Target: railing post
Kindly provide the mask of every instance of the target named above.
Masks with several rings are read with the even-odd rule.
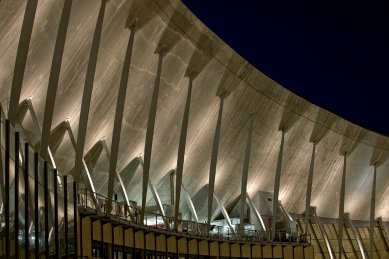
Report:
[[[35,238],[35,249],[34,247],[35,253],[35,257],[37,258],[39,257],[40,249],[39,238],[40,234],[39,217],[39,180],[38,182],[39,176],[39,169],[38,164],[39,166],[39,159],[38,154],[36,151],[34,154],[34,205],[35,203],[34,218]]]
[[[73,200],[74,218],[74,248],[75,258],[79,257],[78,256],[78,235],[77,230],[78,226],[77,221],[78,223],[78,218],[77,199],[77,182],[75,181],[73,181]]]
[[[15,188],[14,199],[15,204],[14,202],[15,207],[14,214],[14,230],[15,254],[15,258],[19,258],[19,170],[20,166],[19,155],[19,151],[20,145],[19,147],[20,139],[19,132],[15,132],[15,159],[15,163],[14,174],[15,172],[14,181]]]
[[[54,174],[53,178],[54,177],[53,181],[54,187],[54,224],[55,242],[55,258],[59,259],[59,233],[58,210],[58,188],[57,169],[55,169],[53,170]]]
[[[48,180],[48,165],[47,161],[44,161],[44,212],[45,210],[44,216],[45,220],[44,224],[45,232],[45,255],[47,259],[49,256],[49,221],[48,223],[49,217],[49,204],[48,206],[49,200]]]
[[[8,190],[9,190],[10,186],[10,176],[9,178],[10,170],[10,123],[8,119],[6,120],[5,139],[5,190]],[[5,191],[5,229],[6,235],[5,239],[6,247],[5,249],[6,253],[6,258],[10,258],[10,220],[9,216],[10,210],[10,203],[9,205],[10,199],[9,192]]]
[[[29,144],[25,142],[24,152],[25,150],[24,158],[25,156],[24,165],[24,180],[25,186],[24,184],[25,190],[25,202],[24,219],[25,217],[24,239],[25,245],[24,243],[25,256],[24,254],[25,259],[29,259],[29,208],[28,206],[30,197],[29,182]]]
[[[65,241],[64,239],[65,245],[65,258],[68,258],[69,256],[69,246],[68,239],[69,241],[68,232],[68,202],[67,195],[68,197],[67,180],[67,176],[65,175],[64,174],[63,179],[64,201],[64,226],[65,234],[64,232],[65,237]]]

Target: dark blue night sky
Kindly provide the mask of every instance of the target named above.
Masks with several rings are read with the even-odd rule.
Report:
[[[242,0],[238,1],[218,0],[182,0],[194,14],[229,45],[258,69],[294,93],[354,123],[377,132],[389,135],[389,1],[376,2],[372,1],[356,2],[336,1],[320,1]]]

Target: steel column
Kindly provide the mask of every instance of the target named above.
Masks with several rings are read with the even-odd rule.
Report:
[[[28,206],[30,198],[29,177],[29,144],[25,142],[24,150],[25,154],[24,155],[24,186],[25,192],[24,197],[25,201],[24,216],[25,220],[24,233],[24,248],[25,252],[24,257],[25,259],[29,259],[29,226],[28,222],[30,222],[29,219],[29,206]]]
[[[10,122],[7,118],[6,122],[5,137],[5,191],[5,235],[6,235],[5,239],[6,248],[5,246],[6,254],[6,258],[10,258],[10,204],[10,198],[9,191],[7,191],[10,187]]]
[[[375,164],[374,166],[373,181],[371,198],[370,211],[370,258],[372,259],[373,257],[374,238],[375,228],[376,223],[375,222],[375,210],[376,190],[376,179],[377,167]]]
[[[0,147],[0,189],[1,193],[0,193],[3,200],[3,209],[5,205],[4,203],[5,195],[5,194],[6,188],[5,190],[5,185],[4,181],[5,171],[3,171],[3,162],[1,154],[2,154],[2,150]],[[6,126],[2,122],[4,121],[5,123],[5,115],[2,114],[4,114],[3,111],[1,104],[0,105],[0,145],[2,145],[2,140],[1,136],[3,131],[3,127]]]
[[[14,183],[15,187],[14,198],[14,204],[15,208],[14,213],[14,235],[15,241],[14,239],[15,245],[15,258],[19,258],[19,174],[20,164],[19,157],[20,145],[19,147],[20,139],[19,132],[15,132],[15,159],[15,172]]]
[[[179,210],[181,191],[183,171],[185,152],[186,146],[187,132],[188,128],[189,116],[191,100],[192,87],[193,81],[193,77],[189,75],[189,80],[187,96],[184,112],[181,129],[179,143],[177,160],[176,179],[176,195],[175,199],[174,222],[174,230],[177,231],[178,227],[178,220]]]
[[[69,241],[68,230],[68,192],[67,177],[65,174],[63,177],[63,182],[64,200],[64,233],[65,251],[65,258],[68,258],[69,256],[69,246],[68,239]]]
[[[164,54],[164,47],[162,47],[158,54],[158,62],[157,73],[153,93],[151,102],[150,107],[147,127],[144,154],[143,176],[142,185],[142,203],[140,219],[140,224],[144,224],[144,216],[146,204],[147,194],[147,190],[149,178],[149,174],[151,161],[151,156],[153,140],[156,115],[158,100],[159,89],[160,85],[160,81],[162,66]]]
[[[312,190],[313,174],[314,170],[315,152],[316,148],[316,144],[314,141],[312,144],[312,153],[311,158],[309,171],[307,183],[306,199],[305,216],[306,220],[305,221],[305,234],[307,234],[308,229],[308,225],[310,217],[311,198]]]
[[[279,191],[280,187],[280,183],[282,167],[283,150],[284,146],[284,137],[285,133],[283,129],[281,132],[281,140],[279,153],[276,171],[275,178],[274,192],[273,199],[273,216],[272,221],[271,236],[271,240],[274,240],[275,234],[275,228],[277,216],[278,202]]]
[[[44,215],[45,223],[44,221],[45,233],[45,255],[47,259],[49,256],[49,211],[49,207],[48,205],[50,201],[49,199],[48,180],[48,165],[47,161],[44,161]]]
[[[54,182],[53,180],[54,188],[54,224],[55,242],[55,258],[59,258],[59,232],[58,213],[58,184],[57,173],[57,169],[54,169],[53,172],[54,176],[53,174]]]
[[[340,195],[339,209],[338,230],[338,239],[339,255],[339,259],[341,259],[343,254],[343,249],[342,242],[343,236],[344,216],[344,210],[345,194],[345,190],[346,170],[346,159],[347,155],[346,152],[343,156],[343,168],[342,179]]]
[[[35,237],[35,249],[34,247],[35,253],[35,257],[38,257],[40,252],[39,239],[40,234],[39,217],[39,184],[38,180],[39,176],[39,160],[38,153],[35,152],[34,155],[34,205],[35,203],[34,210],[34,217]]]
[[[86,75],[82,98],[77,139],[77,145],[75,161],[75,180],[79,181],[82,169],[86,133],[88,121],[94,79],[96,67],[102,29],[106,4],[106,0],[102,0],[96,25],[90,53],[89,61]]]
[[[49,143],[50,134],[52,123],[52,119],[54,110],[57,91],[64,49],[70,14],[72,4],[72,0],[65,0],[64,3],[56,40],[53,56],[51,68],[48,85],[46,99],[42,130],[41,139],[40,153],[42,158],[48,160],[47,154],[47,150]]]
[[[19,42],[16,59],[11,90],[10,102],[8,112],[8,116],[10,123],[14,126],[16,122],[17,118],[19,102],[21,93],[24,76],[28,53],[31,37],[37,6],[38,0],[28,0],[27,3],[22,26]]]
[[[220,100],[218,116],[215,132],[212,150],[211,156],[210,169],[209,177],[208,196],[208,214],[207,220],[208,233],[210,230],[210,226],[212,210],[214,192],[215,180],[217,165],[217,160],[219,145],[219,141],[221,129],[222,115],[223,112],[224,96],[219,96]]]
[[[112,208],[112,203],[114,183],[115,176],[117,173],[117,165],[118,153],[120,142],[121,129],[127,88],[133,48],[134,39],[136,30],[136,21],[131,25],[129,26],[131,31],[128,43],[124,61],[122,70],[121,79],[118,92],[113,130],[112,137],[111,152],[109,166],[108,192],[108,196],[107,207],[109,213]]]
[[[245,209],[247,193],[247,184],[248,178],[249,166],[251,147],[251,142],[253,126],[254,117],[254,113],[251,113],[249,119],[249,124],[247,137],[245,154],[244,159],[242,175],[241,191],[240,200],[241,204],[240,215],[240,233],[242,237],[244,234],[244,219],[246,210]]]
[[[73,181],[73,201],[74,219],[74,227],[73,231],[74,237],[74,248],[75,258],[78,258],[78,197],[77,182],[75,181]]]

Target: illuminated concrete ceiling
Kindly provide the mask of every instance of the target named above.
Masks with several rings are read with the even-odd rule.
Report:
[[[249,114],[255,111],[247,191],[252,196],[258,191],[273,192],[282,129],[286,131],[279,198],[287,210],[294,213],[303,213],[305,206],[306,186],[312,151],[312,140],[317,142],[313,181],[312,202],[320,216],[337,218],[343,166],[343,153],[347,152],[345,211],[350,212],[351,218],[365,220],[369,218],[374,162],[378,160],[376,214],[389,221],[389,163],[387,159],[389,138],[359,127],[306,101],[290,92],[254,68],[209,30],[179,0],[112,0],[107,2],[90,107],[84,153],[97,189],[104,193],[108,183],[109,159],[103,155],[95,156],[92,147],[103,138],[111,149],[112,136],[117,98],[126,48],[131,31],[126,25],[138,17],[124,109],[118,155],[117,171],[122,172],[129,198],[141,203],[142,166],[134,165],[134,159],[144,154],[146,130],[153,89],[157,74],[158,56],[155,51],[164,44],[167,52],[163,60],[150,169],[150,179],[158,187],[163,203],[170,203],[169,170],[176,168],[179,139],[189,80],[187,76],[193,70],[198,72],[193,84],[182,184],[192,197],[201,220],[206,220],[207,210],[206,198],[212,148],[219,107],[219,94],[225,96],[216,174],[215,192],[224,204],[229,205],[240,195]],[[100,0],[75,0],[72,5],[52,120],[52,129],[68,118],[77,139],[82,97],[91,46],[101,2]],[[40,125],[44,120],[46,96],[53,54],[64,1],[39,0],[31,40],[21,94],[20,102],[30,97]],[[0,5],[0,71],[1,105],[8,112],[15,62],[27,0],[1,0]],[[70,139],[66,136],[58,140],[49,140],[57,167],[63,173],[73,172],[75,154]],[[40,136],[30,115],[20,119],[26,137],[38,150]],[[154,204],[148,193],[149,205]]]

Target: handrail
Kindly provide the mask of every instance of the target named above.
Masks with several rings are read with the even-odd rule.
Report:
[[[243,234],[238,231],[234,234],[228,229],[224,230],[224,226],[214,226],[211,231],[207,232],[207,224],[193,221],[183,220],[179,220],[179,224],[178,231],[173,231],[174,217],[164,216],[160,214],[149,211],[145,211],[145,216],[143,224],[140,221],[141,208],[136,206],[135,203],[129,206],[126,202],[120,201],[112,200],[112,210],[108,212],[106,206],[108,198],[98,193],[94,193],[88,189],[80,188],[82,189],[78,189],[78,196],[77,198],[78,206],[86,211],[92,211],[103,216],[115,218],[119,220],[138,225],[141,227],[146,227],[151,230],[154,229],[158,231],[163,230],[170,233],[175,232],[180,235],[186,235],[194,237],[221,240],[238,241],[242,242],[259,243],[309,245],[310,243],[310,239],[307,235],[294,237],[288,236],[286,230],[275,231],[278,238],[276,241],[268,241],[269,239],[270,231],[254,230],[249,230],[245,229]],[[99,205],[99,209],[96,209],[93,199],[94,197]],[[130,210],[134,213],[135,220],[131,219]],[[166,227],[165,222],[171,225]]]

